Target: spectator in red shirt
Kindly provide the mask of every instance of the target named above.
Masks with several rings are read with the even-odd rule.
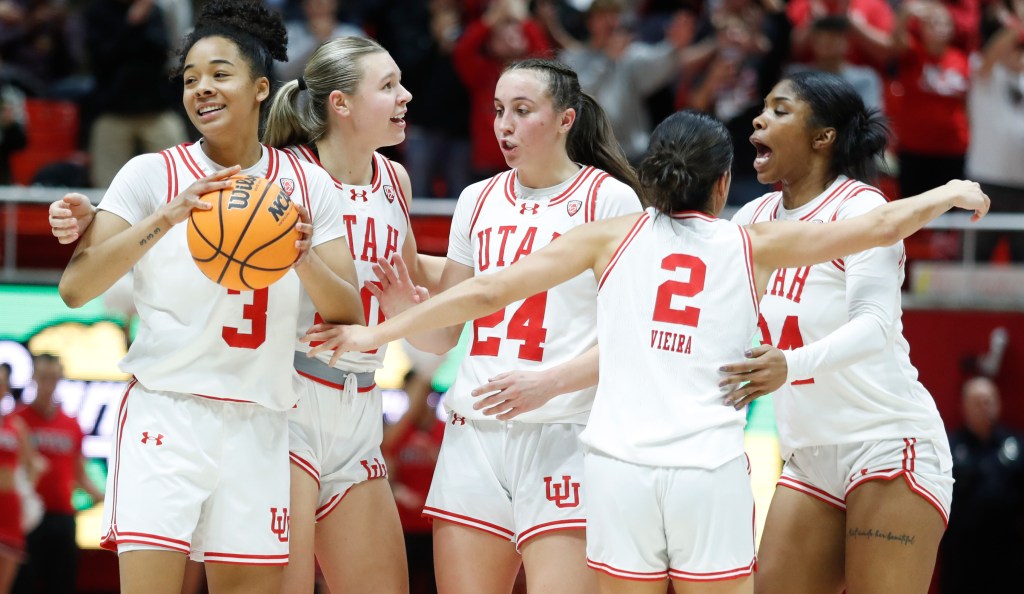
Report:
[[[894,23],[893,12],[886,0],[792,0],[787,7],[787,14],[793,26],[792,39],[793,56],[798,61],[805,62],[811,60],[811,37],[813,22],[825,16],[847,16],[850,23],[849,35],[850,45],[847,57],[850,62],[857,65],[867,65],[881,71],[890,55]]]
[[[486,178],[508,169],[499,146],[494,139],[493,125],[494,117],[494,90],[501,73],[508,62],[528,57],[545,55],[551,50],[544,29],[529,16],[525,0],[491,0],[484,15],[469,25],[455,46],[452,56],[456,71],[470,95],[470,132],[474,181]]]
[[[963,179],[965,158],[969,137],[969,128],[966,102],[969,79],[968,56],[951,44],[954,32],[951,15],[941,2],[910,0],[901,6],[894,38],[894,50],[899,59],[898,80],[903,91],[890,110],[897,146],[900,167],[899,178],[901,195],[909,196],[954,179]]]
[[[83,434],[77,421],[64,413],[54,398],[56,388],[63,375],[62,365],[56,355],[42,354],[34,357],[34,379],[36,386],[36,397],[31,403],[16,410],[14,414],[27,425],[33,443],[48,463],[47,469],[40,478],[37,487],[46,509],[44,517],[38,527],[27,535],[28,561],[20,571],[13,591],[19,594],[35,592],[43,585],[47,594],[70,593],[75,591],[77,552],[75,514],[71,501],[72,490],[79,485],[95,500],[102,500],[102,494],[86,475],[82,453]]]

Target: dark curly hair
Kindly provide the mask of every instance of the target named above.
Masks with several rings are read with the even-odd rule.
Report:
[[[254,78],[265,77],[273,81],[273,61],[287,61],[287,34],[281,15],[266,8],[260,0],[211,0],[203,6],[192,32],[185,36],[179,54],[179,63],[175,75],[181,75],[187,54],[200,39],[215,36],[223,37],[232,41],[249,64]]]

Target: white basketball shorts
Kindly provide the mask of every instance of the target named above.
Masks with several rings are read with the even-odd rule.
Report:
[[[588,494],[587,556],[589,567],[617,578],[641,581],[679,580],[708,582],[750,576],[756,568],[754,541],[754,505],[746,456],[740,456],[715,469],[644,466],[630,463],[592,451],[586,454],[585,465]]]
[[[452,412],[449,416],[438,461],[424,511],[425,516],[484,531],[515,542],[518,549],[532,538],[553,531],[586,528],[582,446],[577,439],[583,425],[487,420],[474,421]]]
[[[951,470],[952,461],[947,444],[913,438],[797,448],[785,464],[778,485],[805,493],[839,509],[846,510],[846,496],[860,485],[873,480],[890,480],[902,477],[911,489],[933,506],[947,524],[952,497],[953,481]]]
[[[306,472],[318,482],[319,490],[316,519],[320,521],[336,508],[351,487],[366,480],[387,478],[387,469],[380,447],[383,437],[383,415],[380,389],[372,384],[361,389],[352,381],[349,386],[333,387],[303,376],[299,402],[289,413],[289,446],[291,462]]]
[[[217,400],[189,394],[152,391],[133,380],[127,387],[119,406],[117,429],[111,453],[105,498],[102,547],[119,552],[148,549],[180,551],[201,562],[271,565],[288,563],[289,513],[289,483],[287,413],[252,404]]]

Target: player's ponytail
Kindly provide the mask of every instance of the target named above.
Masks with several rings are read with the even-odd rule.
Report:
[[[289,146],[311,144],[310,135],[307,131],[307,125],[303,121],[301,113],[302,109],[298,106],[300,90],[297,79],[286,83],[279,89],[271,103],[262,140],[264,144],[277,148],[283,148]],[[307,100],[304,105],[308,107],[311,102]]]
[[[724,125],[712,116],[692,111],[676,112],[659,124],[652,134],[649,147],[638,168],[638,173],[644,202],[662,212],[699,211],[714,215],[711,211],[711,198],[713,185],[732,168],[733,152],[730,136]]]
[[[329,118],[329,97],[334,90],[350,95],[354,94],[365,73],[359,61],[364,56],[387,51],[375,41],[360,37],[343,37],[329,40],[321,45],[309,58],[301,78],[284,84],[271,104],[263,140],[266,144],[279,148],[290,145],[315,143],[327,134]]]
[[[590,95],[582,92],[576,72],[563,63],[549,59],[531,58],[510,64],[505,71],[520,70],[532,70],[543,74],[547,89],[557,110],[573,108],[576,112],[576,117],[567,137],[566,151],[570,159],[580,164],[593,166],[603,170],[630,187],[639,194],[640,188],[634,169],[630,165],[614,135],[609,119],[604,111]]]
[[[834,74],[817,71],[806,71],[793,74],[786,78],[794,87],[798,96],[810,106],[811,116],[810,127],[835,128],[836,138],[831,149],[830,168],[833,175],[841,174],[861,181],[870,182],[877,174],[877,164],[889,138],[889,132],[885,119],[877,110],[866,108],[861,98],[853,87],[844,79]]]
[[[592,165],[607,172],[620,181],[628,185],[639,194],[640,185],[635,171],[628,161],[620,145],[616,139],[609,119],[606,113],[593,97],[581,91],[576,120],[568,135],[567,142],[567,153],[573,161],[587,165]]]

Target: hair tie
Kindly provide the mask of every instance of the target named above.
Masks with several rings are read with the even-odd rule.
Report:
[[[307,88],[306,83],[303,76],[299,76],[297,80],[298,88],[299,91],[306,90]]]

